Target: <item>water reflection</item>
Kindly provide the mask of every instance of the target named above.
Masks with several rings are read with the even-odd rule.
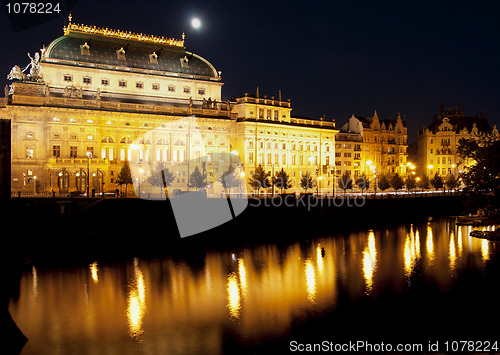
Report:
[[[94,283],[98,283],[98,265],[97,260],[96,262],[92,263],[89,268],[90,268],[91,277]]]
[[[141,336],[143,332],[143,318],[146,310],[144,276],[138,265],[138,261],[137,257],[134,261],[134,279],[130,282],[129,287],[127,315],[130,336],[140,341],[142,340]]]
[[[310,303],[315,301],[316,287],[316,281],[314,268],[312,263],[310,259],[307,259],[305,263],[305,273],[306,277],[307,293],[307,297]]]
[[[232,318],[239,318],[241,305],[240,301],[241,297],[240,296],[240,292],[236,275],[232,272],[228,277],[227,283],[227,287],[228,303],[229,312]]]
[[[450,268],[453,272],[455,268],[455,263],[457,258],[455,246],[455,242],[454,233],[452,230],[450,234],[449,249]]]
[[[412,224],[410,227],[410,232],[406,234],[404,249],[404,268],[406,277],[408,278],[410,277],[415,266],[421,256],[420,251],[420,241],[418,229],[415,233],[414,228]],[[432,232],[428,238],[427,247],[433,249],[432,238]]]
[[[365,279],[366,283],[366,291],[368,294],[372,291],[373,283],[373,277],[376,265],[376,255],[375,238],[374,233],[371,229],[369,232],[367,245],[363,252],[363,275]]]
[[[434,260],[434,251],[433,232],[430,223],[429,223],[427,227],[426,247],[428,262],[431,266]]]
[[[313,310],[323,313],[336,308],[341,295],[345,298],[376,297],[383,292],[401,293],[415,276],[446,290],[463,268],[480,270],[498,254],[498,246],[492,242],[469,237],[470,227],[457,227],[448,220],[438,220],[420,225],[412,225],[341,235],[312,238],[308,243],[304,241],[281,245],[270,243],[230,252],[223,250],[208,251],[202,258],[190,261],[169,257],[154,259],[136,259],[120,264],[91,263],[75,269],[46,269],[34,268],[23,276],[19,300],[11,300],[11,314],[30,340],[22,353],[68,353],[81,351],[82,347],[93,343],[92,353],[125,353],[139,345],[151,353],[221,353],[225,331],[229,328],[246,339],[260,339],[265,336],[286,333],[295,320]]]

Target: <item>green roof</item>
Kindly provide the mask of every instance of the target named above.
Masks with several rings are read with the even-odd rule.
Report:
[[[180,47],[122,39],[90,34],[70,33],[54,40],[46,50],[45,59],[50,58],[96,64],[101,64],[159,71],[190,76],[198,76],[218,79],[218,74],[214,67],[205,59]],[[125,59],[119,59],[118,53],[122,48],[125,52]],[[85,55],[85,42],[89,48]],[[156,61],[151,59],[151,55],[156,56]]]

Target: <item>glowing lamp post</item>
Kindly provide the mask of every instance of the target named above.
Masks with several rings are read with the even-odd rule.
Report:
[[[92,153],[91,151],[87,151],[86,156],[87,154],[87,168],[86,185],[86,192],[88,198],[90,190],[89,192],[90,167],[90,160],[92,157]]]

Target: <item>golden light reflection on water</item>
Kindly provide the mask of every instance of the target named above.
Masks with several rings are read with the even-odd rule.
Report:
[[[484,239],[482,239],[481,242],[481,252],[483,260],[485,261],[489,260],[489,244],[488,240]]]
[[[427,228],[426,247],[427,252],[427,256],[429,263],[429,265],[431,265],[434,259],[434,250],[433,233],[432,228],[430,224],[428,224]]]
[[[239,290],[237,278],[235,274],[231,273],[228,277],[227,282],[227,288],[228,304],[229,312],[232,318],[239,318],[240,314],[241,304],[240,290]]]
[[[406,277],[410,276],[417,262],[421,258],[420,249],[420,239],[418,231],[415,234],[414,229],[412,224],[410,227],[410,233],[406,234],[404,249],[404,268]],[[429,240],[429,233],[428,238],[427,247],[431,246],[433,249],[432,240],[432,232]]]
[[[98,283],[98,265],[97,261],[93,263],[91,263],[89,269],[90,269],[91,277],[94,283]]]
[[[282,245],[272,244],[259,245],[233,252],[213,250],[193,261],[170,257],[112,264],[98,263],[87,264],[76,270],[44,270],[34,266],[22,279],[19,299],[11,301],[11,313],[19,326],[31,338],[26,347],[26,354],[33,353],[42,346],[48,349],[47,353],[82,351],[68,344],[92,344],[103,342],[109,354],[131,352],[121,344],[127,339],[136,346],[160,347],[163,353],[176,353],[178,349],[188,349],[192,353],[221,353],[224,329],[231,325],[234,331],[250,339],[259,338],[264,334],[279,334],[287,331],[298,315],[310,309],[321,311],[335,309],[340,293],[345,297],[376,296],[381,292],[402,292],[408,284],[407,276],[420,277],[442,288],[448,288],[462,268],[483,268],[498,252],[498,246],[492,242],[469,237],[470,228],[457,226],[447,221],[433,221],[428,224],[324,237]]]
[[[363,275],[365,279],[366,285],[366,293],[370,293],[372,291],[373,283],[373,277],[376,266],[376,255],[375,236],[373,231],[369,231],[368,239],[368,243],[363,252]]]
[[[455,263],[457,258],[455,244],[454,232],[452,230],[450,234],[449,248],[449,252],[450,268],[453,272],[455,269]]]
[[[144,278],[143,274],[138,265],[138,261],[137,257],[134,261],[134,270],[135,276],[134,280],[130,283],[129,288],[128,300],[127,315],[130,336],[140,341],[142,340],[141,336],[143,333],[143,318],[146,310]]]
[[[245,298],[247,290],[247,286],[246,271],[245,266],[243,258],[239,258],[238,261],[238,267],[239,277],[242,293]]]
[[[306,277],[307,293],[307,297],[310,303],[315,301],[316,289],[316,280],[315,276],[314,267],[311,260],[307,259],[305,262],[305,273]]]
[[[316,249],[316,261],[318,269],[319,274],[322,275],[323,273],[324,268],[323,261],[323,251],[324,249],[318,244],[317,248]]]

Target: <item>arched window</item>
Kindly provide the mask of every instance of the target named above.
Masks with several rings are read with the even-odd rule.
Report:
[[[75,173],[75,184],[77,191],[82,191],[80,192],[86,191],[86,174],[85,170],[81,169]]]
[[[130,144],[132,143],[132,139],[130,137],[127,136],[123,137],[120,141],[120,143],[126,144]]]
[[[95,191],[96,192],[102,192],[104,188],[104,176],[103,172],[99,169],[97,169],[91,174],[92,182],[92,187]]]
[[[66,193],[68,192],[69,184],[69,172],[64,169],[63,169],[59,171],[58,176],[58,187],[60,192],[62,193]]]
[[[151,144],[149,140],[149,139],[143,137],[142,136],[139,140],[138,144]]]
[[[106,136],[107,137],[103,137],[103,140],[102,138],[101,143],[114,143],[114,141],[112,137]]]
[[[176,139],[174,142],[174,145],[179,146],[184,146],[186,145],[184,141],[180,139]]]

